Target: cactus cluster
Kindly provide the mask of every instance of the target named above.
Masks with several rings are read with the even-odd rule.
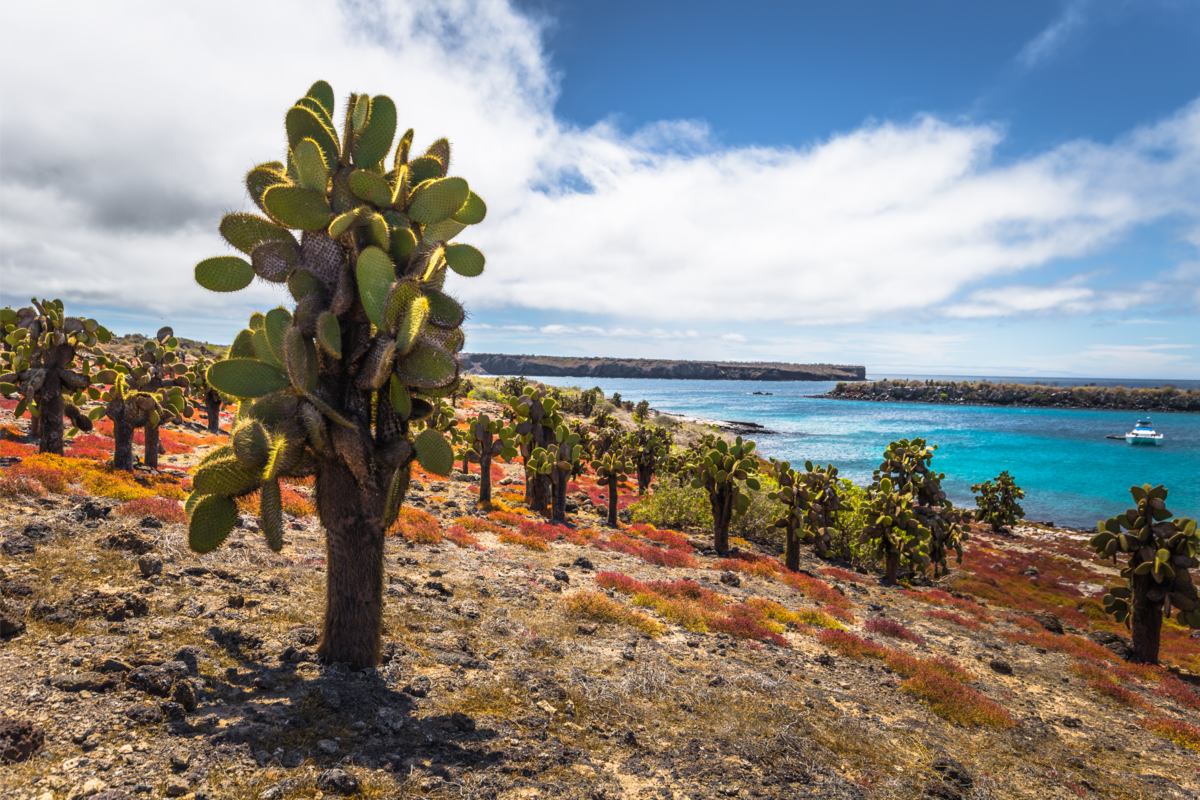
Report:
[[[246,175],[246,189],[262,214],[232,213],[222,219],[219,232],[241,255],[215,256],[196,264],[195,279],[207,289],[224,292],[242,289],[256,277],[286,285],[295,305],[255,316],[237,337],[226,359],[210,366],[206,377],[213,389],[241,400],[234,440],[197,470],[189,503],[191,546],[203,552],[222,543],[236,520],[235,498],[261,489],[263,528],[272,547],[279,548],[279,479],[314,474],[317,510],[326,531],[328,571],[325,618],[318,653],[322,659],[370,667],[378,662],[382,608],[383,531],[397,518],[407,490],[413,458],[433,474],[450,474],[455,453],[439,431],[429,427],[413,437],[409,425],[433,412],[435,399],[451,395],[458,381],[465,309],[444,290],[448,270],[470,278],[484,271],[484,254],[470,245],[450,241],[485,216],[486,206],[463,178],[449,175],[451,146],[442,138],[418,156],[409,129],[392,149],[397,129],[396,105],[385,95],[350,94],[340,128],[334,126],[334,92],[320,80],[285,113],[286,159],[259,164]]]
[[[967,538],[959,512],[955,509],[940,485],[946,474],[932,471],[930,465],[937,447],[927,445],[924,439],[917,438],[911,440],[903,439],[890,443],[884,453],[883,461],[874,474],[875,484],[887,476],[901,493],[912,495],[912,513],[921,526],[929,532],[927,546],[928,562],[923,563],[922,569],[932,562],[935,566],[935,576],[941,570],[948,572],[947,557],[951,548],[956,552],[957,562],[961,564],[963,544]]]
[[[556,429],[565,422],[554,398],[546,396],[542,390],[531,386],[524,386],[520,395],[509,398],[509,411],[513,421],[513,428],[526,473],[525,492],[527,505],[540,513],[545,513],[550,504],[553,489],[550,477],[552,470],[546,458],[539,458],[535,465],[531,460],[536,449],[547,450],[551,444],[557,440]]]
[[[789,462],[771,460],[771,471],[780,488],[769,493],[769,498],[782,504],[783,512],[774,522],[775,527],[785,530],[785,566],[792,571],[799,570],[799,546],[802,537],[813,542],[818,556],[825,558],[831,545],[837,513],[841,508],[841,498],[838,492],[838,470],[830,464],[824,468],[813,465],[811,461],[805,462],[805,472],[799,473],[792,469]]]
[[[5,350],[0,355],[0,394],[7,396],[18,392],[22,396],[13,414],[18,417],[29,411],[39,437],[39,452],[63,455],[63,416],[70,418],[74,429],[90,431],[93,423],[78,407],[88,398],[95,399],[98,395],[92,371],[97,359],[104,357],[96,345],[112,341],[110,332],[94,320],[65,316],[62,300],[31,300],[32,306],[15,310],[8,308],[0,309],[0,326],[3,330]]]
[[[1015,482],[1006,469],[995,479],[972,485],[970,490],[976,494],[976,503],[978,510],[976,517],[980,522],[987,523],[996,531],[1012,525],[1022,518],[1024,511],[1017,501],[1025,497],[1025,492]]]
[[[517,456],[517,449],[515,445],[514,431],[500,420],[493,420],[485,413],[481,413],[476,416],[468,419],[465,436],[465,444],[460,453],[463,464],[462,471],[467,474],[469,462],[480,464],[480,479],[479,502],[483,504],[491,503],[491,460],[498,457],[509,461]]]
[[[704,488],[709,496],[714,522],[714,545],[717,553],[723,556],[729,554],[728,537],[730,524],[734,518],[743,514],[749,509],[750,497],[742,491],[742,486],[757,491],[761,488],[758,478],[753,474],[757,469],[756,461],[751,456],[755,449],[755,443],[738,436],[732,445],[721,439],[709,439],[710,445],[690,466],[694,476],[691,484],[693,488]]]
[[[911,485],[898,486],[885,476],[870,488],[868,505],[866,509],[867,522],[860,536],[860,543],[869,546],[874,557],[882,561],[885,567],[885,581],[892,584],[896,581],[901,557],[905,558],[914,569],[923,570],[929,565],[929,532],[913,509],[915,501]]]
[[[657,471],[661,469],[673,444],[673,434],[664,428],[641,425],[630,435],[629,448],[629,455],[636,473],[639,495],[644,495]]]
[[[556,522],[566,523],[566,505],[567,485],[576,465],[580,463],[583,455],[579,434],[572,432],[567,425],[560,423],[554,428],[554,438],[531,453],[530,466],[535,473],[545,475],[549,480],[551,487],[551,519]]]
[[[1178,623],[1193,628],[1200,628],[1200,601],[1190,571],[1200,566],[1200,537],[1195,520],[1174,517],[1164,504],[1169,491],[1163,486],[1143,485],[1129,488],[1136,505],[1122,514],[1098,523],[1098,532],[1090,541],[1091,546],[1101,557],[1111,557],[1116,564],[1118,556],[1125,555],[1126,562],[1120,573],[1126,585],[1113,587],[1102,599],[1105,610],[1130,628],[1135,661],[1157,664],[1162,620],[1175,610]]]

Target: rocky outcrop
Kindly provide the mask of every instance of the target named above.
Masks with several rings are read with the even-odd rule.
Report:
[[[818,381],[840,380],[851,381],[865,380],[865,367],[822,364],[793,364],[777,362],[742,362],[684,361],[648,359],[586,358],[492,354],[464,354],[459,357],[465,372],[486,375],[522,375],[530,377],[645,378],[699,380]]]
[[[1168,386],[1156,388],[1091,387],[1058,387],[982,382],[961,382],[880,381],[868,383],[842,383],[822,397],[879,402],[898,401],[945,404],[1127,410],[1142,412],[1200,412],[1200,390],[1178,390]]]

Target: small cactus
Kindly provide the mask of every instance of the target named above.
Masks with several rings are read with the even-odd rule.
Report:
[[[813,541],[818,556],[825,558],[830,547],[837,513],[841,508],[841,500],[838,490],[838,469],[830,465],[825,468],[815,467],[811,461],[805,462],[805,472],[799,473],[792,469],[789,462],[782,462],[772,459],[772,474],[780,488],[770,493],[769,498],[783,504],[783,512],[774,522],[775,527],[783,529],[786,535],[785,552],[785,566],[792,571],[799,570],[799,545],[802,537]]]
[[[1194,629],[1200,628],[1200,598],[1190,572],[1200,566],[1200,537],[1195,520],[1174,517],[1165,505],[1168,491],[1165,487],[1146,484],[1129,488],[1136,505],[1122,514],[1098,523],[1098,532],[1090,541],[1091,546],[1101,557],[1111,557],[1115,564],[1119,555],[1126,555],[1127,561],[1120,573],[1126,585],[1112,587],[1102,600],[1106,612],[1130,627],[1134,661],[1157,664],[1162,621],[1175,610],[1178,623]]]
[[[18,392],[22,397],[14,411],[14,416],[19,417],[28,411],[37,428],[40,453],[63,454],[63,416],[70,418],[74,429],[91,431],[93,422],[78,407],[89,398],[95,399],[100,392],[92,386],[94,357],[103,357],[97,345],[111,341],[111,333],[94,320],[65,316],[62,300],[32,300],[32,306],[15,310],[8,308],[0,309],[0,326],[3,330],[5,350],[0,356],[0,394],[7,396]]]
[[[1006,469],[995,479],[972,485],[970,490],[976,494],[976,504],[979,510],[977,517],[979,521],[989,524],[995,532],[1014,524],[1023,517],[1024,511],[1017,501],[1025,497],[1025,492],[1015,482]]]
[[[664,428],[641,425],[632,435],[629,455],[636,472],[639,495],[644,495],[657,471],[662,467],[673,443],[673,434]]]
[[[633,472],[634,466],[627,456],[622,442],[618,444],[591,461],[591,466],[595,473],[599,484],[608,488],[609,494],[607,521],[608,525],[615,528],[618,524],[618,488],[621,481],[625,480],[628,474]]]
[[[728,539],[729,528],[733,519],[742,515],[749,509],[750,497],[742,491],[742,486],[757,491],[761,488],[758,478],[752,474],[756,469],[756,462],[751,456],[755,449],[754,441],[744,441],[739,435],[732,446],[720,438],[709,438],[707,448],[690,467],[694,475],[691,484],[693,488],[703,488],[708,492],[714,520],[714,541],[716,552],[723,557],[729,553]]]

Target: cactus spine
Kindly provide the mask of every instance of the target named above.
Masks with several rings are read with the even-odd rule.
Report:
[[[19,417],[28,411],[39,435],[39,452],[63,455],[63,416],[70,418],[74,429],[91,431],[93,422],[77,407],[88,398],[95,399],[99,392],[92,384],[90,355],[102,356],[96,345],[112,340],[109,331],[94,320],[65,316],[62,300],[31,300],[32,306],[15,310],[8,308],[0,309],[0,326],[3,330],[6,351],[0,354],[0,395],[22,394],[13,415]],[[74,361],[84,355],[77,366]]]
[[[755,448],[753,440],[744,442],[739,435],[733,445],[710,436],[706,441],[702,455],[690,466],[695,476],[691,484],[693,488],[703,488],[708,492],[714,520],[714,543],[717,554],[724,556],[728,554],[728,535],[730,525],[735,516],[741,516],[749,508],[750,498],[742,489],[742,485],[757,492],[760,488],[760,482],[752,473],[756,468],[756,463],[751,456]]]
[[[977,494],[976,503],[979,510],[977,514],[978,521],[990,524],[994,531],[999,531],[1016,523],[1023,515],[1023,509],[1017,501],[1025,497],[1025,493],[1006,470],[994,479],[971,486],[971,491]]]
[[[325,615],[318,655],[324,662],[347,662],[355,668],[377,665],[380,653],[384,531],[397,518],[407,490],[413,459],[434,474],[448,475],[453,467],[454,451],[436,427],[412,435],[412,423],[431,414],[437,399],[451,393],[459,377],[458,355],[464,343],[462,306],[443,290],[448,269],[470,278],[483,272],[484,255],[470,245],[449,243],[456,234],[483,219],[487,208],[462,178],[448,176],[450,145],[442,139],[420,157],[410,159],[411,130],[402,136],[389,170],[384,163],[396,134],[396,106],[387,96],[350,95],[339,135],[333,124],[333,90],[321,80],[285,114],[286,160],[263,163],[246,175],[247,190],[263,215],[230,213],[219,224],[223,237],[246,257],[222,256],[202,261],[195,268],[196,281],[213,291],[237,291],[257,277],[286,285],[295,305],[255,316],[235,340],[228,358],[209,367],[206,380],[217,390],[240,400],[238,425],[229,448],[195,472],[189,531],[192,548],[203,552],[221,545],[236,518],[235,497],[263,489],[262,526],[272,549],[283,546],[275,490],[281,478],[315,474],[317,510],[326,533],[328,571]]]
[[[1099,523],[1097,535],[1090,540],[1090,545],[1100,556],[1112,558],[1115,564],[1120,553],[1128,557],[1121,574],[1126,585],[1113,587],[1102,599],[1105,610],[1130,628],[1135,661],[1157,665],[1162,621],[1175,608],[1177,622],[1194,629],[1200,628],[1200,601],[1190,571],[1200,566],[1200,538],[1196,521],[1184,518],[1174,518],[1165,505],[1168,489],[1146,484],[1129,489],[1136,505],[1122,514]]]

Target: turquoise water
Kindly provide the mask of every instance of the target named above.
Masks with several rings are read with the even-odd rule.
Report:
[[[805,459],[837,465],[841,474],[859,483],[868,482],[887,444],[895,439],[921,437],[939,446],[932,465],[946,474],[945,489],[956,505],[974,507],[970,486],[1008,470],[1028,495],[1022,503],[1027,518],[1071,526],[1095,526],[1098,519],[1116,515],[1130,506],[1129,485],[1142,483],[1165,484],[1169,489],[1168,508],[1177,515],[1200,519],[1200,414],[1154,414],[1151,418],[1156,429],[1166,437],[1162,447],[1132,446],[1121,440],[1106,440],[1106,434],[1124,434],[1138,420],[1138,412],[1009,408],[842,401],[811,397],[833,388],[834,383],[813,382],[685,381],[628,379],[537,378],[544,383],[563,386],[600,386],[608,396],[618,391],[625,400],[647,399],[654,409],[704,418],[755,422],[780,433],[756,437],[762,455],[803,463]],[[772,396],[754,395],[754,391],[771,392]]]

